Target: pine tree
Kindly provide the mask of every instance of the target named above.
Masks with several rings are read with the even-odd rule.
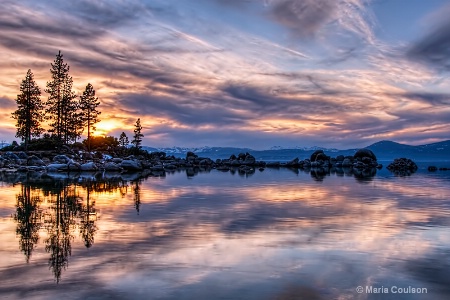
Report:
[[[124,133],[126,132],[122,132],[119,138],[119,145],[124,148],[128,146],[129,142],[129,140],[126,134]]]
[[[20,137],[24,142],[25,150],[28,150],[28,146],[32,136],[37,137],[44,131],[40,124],[43,120],[43,104],[40,98],[41,94],[40,88],[39,88],[34,80],[32,70],[28,70],[25,78],[20,85],[21,94],[18,95],[16,101],[18,108],[12,115],[13,118],[17,120],[16,126],[17,130],[16,137]]]
[[[97,107],[100,103],[95,95],[95,91],[92,85],[89,82],[85,90],[80,98],[79,107],[81,111],[81,119],[83,126],[86,126],[88,130],[87,141],[88,147],[88,151],[91,152],[91,128],[93,132],[95,128],[94,125],[100,121],[97,117],[102,113],[96,110]]]
[[[145,136],[141,133],[142,127],[140,122],[140,118],[138,118],[136,122],[134,132],[134,136],[132,142],[131,142],[134,146],[136,153],[138,153],[141,148],[142,138]]]
[[[75,120],[79,120],[77,109],[76,95],[72,90],[73,81],[71,76],[69,76],[69,71],[70,67],[63,60],[63,56],[60,51],[58,52],[50,70],[53,79],[47,83],[47,89],[45,90],[49,95],[47,103],[47,119],[54,122],[49,124],[51,128],[49,131],[55,133],[60,143],[67,143],[72,140],[74,140],[81,135],[80,130],[80,124]]]

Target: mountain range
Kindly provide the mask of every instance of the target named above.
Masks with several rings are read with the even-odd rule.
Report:
[[[161,151],[177,157],[184,157],[189,150],[201,156],[209,157],[214,159],[221,158],[227,158],[232,154],[236,154],[248,152],[255,156],[257,160],[290,160],[297,157],[301,159],[309,158],[314,151],[318,150],[322,150],[328,155],[334,157],[341,155],[352,155],[360,148],[354,148],[342,150],[332,148],[312,147],[303,147],[285,148],[277,146],[272,147],[266,150],[255,150],[248,148],[224,147],[210,147],[188,148],[184,147],[156,148],[143,146],[143,149],[150,152]],[[381,141],[365,147],[373,152],[377,156],[378,160],[390,160],[401,157],[404,157],[420,161],[439,161],[450,160],[450,140],[429,144],[415,146],[397,143],[392,141]]]

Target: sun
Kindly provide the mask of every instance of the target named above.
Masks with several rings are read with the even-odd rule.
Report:
[[[120,127],[120,124],[113,120],[102,120],[102,121],[98,123],[95,125],[96,129],[93,134],[95,136],[104,136],[106,135],[113,130]]]

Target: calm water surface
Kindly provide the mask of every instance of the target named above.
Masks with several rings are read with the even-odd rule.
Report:
[[[45,182],[11,176],[0,182],[0,298],[15,299],[318,299],[450,299],[450,172],[429,173],[423,170],[411,176],[400,177],[383,170],[371,178],[359,179],[351,175],[337,174],[324,175],[284,169],[268,169],[249,175],[225,173],[214,170],[189,177],[183,172],[168,174],[163,178],[151,177],[141,181],[96,180],[89,175],[64,181],[47,178]],[[397,293],[408,288],[425,289],[426,294]],[[363,286],[363,294],[356,291],[357,286]]]

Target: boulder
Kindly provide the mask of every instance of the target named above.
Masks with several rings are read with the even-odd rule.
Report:
[[[69,158],[65,155],[57,155],[53,158],[53,162],[61,164],[65,164],[69,163],[70,159],[71,158]]]
[[[54,164],[49,164],[47,167],[47,171],[50,172],[54,172],[67,171],[68,169],[68,165],[66,164],[56,163],[52,163]]]
[[[336,157],[336,161],[339,162],[343,162],[343,161],[345,157],[343,155],[339,155]]]
[[[125,170],[132,171],[139,171],[143,169],[143,168],[140,162],[135,160],[123,160],[119,166]]]
[[[81,169],[81,168],[80,164],[77,163],[72,161],[72,160],[66,165],[68,165],[68,169],[71,171],[80,171]]]
[[[323,150],[318,150],[314,151],[311,155],[310,160],[312,162],[314,162],[320,159],[325,155]]]
[[[342,163],[342,167],[350,167],[352,166],[352,162],[349,158],[345,158]]]
[[[378,160],[377,159],[373,152],[371,150],[363,148],[364,149],[360,149],[353,155],[354,159],[362,161],[363,158],[369,158],[374,161]]]
[[[28,156],[25,152],[21,151],[22,152],[18,152],[17,155],[20,159],[27,159],[28,157]]]
[[[28,156],[27,163],[30,166],[45,166],[45,165],[44,161],[37,157],[38,156],[33,155],[29,157]]]
[[[103,165],[105,166],[103,166],[106,171],[121,171],[122,169],[119,165],[114,162],[108,162]]]
[[[247,153],[242,164],[247,165],[253,165],[257,162],[256,161],[255,157]]]
[[[120,164],[122,161],[122,159],[120,158],[113,158],[111,161],[116,164]]]
[[[97,171],[99,169],[97,165],[93,162],[89,162],[82,164],[80,167],[82,171]]]
[[[428,171],[433,172],[437,171],[439,169],[435,166],[429,166],[428,169]]]
[[[18,161],[20,160],[19,156],[18,156],[14,153],[10,152],[6,152],[2,157],[5,159],[14,161]]]
[[[291,167],[298,167],[299,165],[299,158],[296,158],[292,160],[288,162],[287,162],[286,166]]]
[[[196,158],[199,157],[194,153],[190,151],[189,150],[186,154],[186,160],[190,160],[187,158],[191,157]]]
[[[232,160],[231,162],[230,160],[230,165],[233,166],[239,166],[242,164],[237,160]]]
[[[403,173],[408,174],[417,171],[418,167],[411,159],[403,158],[397,158],[399,159],[395,159],[392,163],[387,166],[387,169],[393,172],[402,174]]]
[[[213,161],[209,158],[206,158],[202,159],[200,162],[199,160],[199,165],[212,165],[213,163]]]

